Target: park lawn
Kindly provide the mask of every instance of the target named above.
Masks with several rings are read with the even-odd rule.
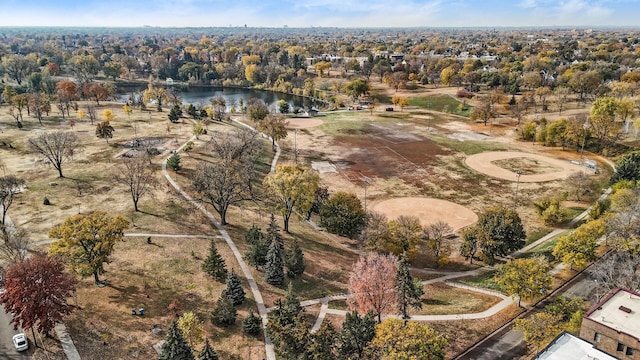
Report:
[[[425,295],[422,298],[422,309],[410,311],[411,315],[429,315],[452,314],[477,313],[488,309],[492,306],[500,302],[500,298],[493,296],[451,286],[444,283],[437,283],[424,286]]]
[[[409,106],[414,106],[425,109],[437,111],[445,113],[450,113],[468,117],[471,111],[471,106],[467,104],[466,107],[463,103],[452,97],[447,95],[439,94],[440,95],[417,96],[412,96],[408,98]]]

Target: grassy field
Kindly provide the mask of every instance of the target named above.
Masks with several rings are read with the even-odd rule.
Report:
[[[429,96],[413,96],[408,98],[409,106],[413,106],[421,108],[445,113],[449,113],[468,117],[471,111],[471,106],[464,104],[451,96],[445,95],[433,95]]]

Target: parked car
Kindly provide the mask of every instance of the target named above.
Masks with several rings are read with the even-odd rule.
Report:
[[[392,107],[386,107],[385,111],[394,111],[394,108]]]
[[[14,335],[12,339],[17,351],[24,351],[28,349],[29,347],[28,340],[24,333],[20,333],[15,335]]]

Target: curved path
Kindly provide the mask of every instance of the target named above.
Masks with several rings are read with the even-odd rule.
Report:
[[[517,178],[515,172],[491,163],[495,161],[519,158],[527,158],[552,165],[560,168],[563,170],[536,174],[532,174],[528,175],[524,174],[520,176],[519,181],[527,183],[552,181],[565,178],[574,173],[587,170],[585,167],[571,163],[569,160],[561,160],[538,154],[524,152],[504,151],[494,151],[490,152],[484,152],[469,156],[465,159],[465,163],[471,168],[479,172],[492,177],[516,182]]]

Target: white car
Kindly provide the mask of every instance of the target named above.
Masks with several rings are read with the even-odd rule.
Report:
[[[20,333],[13,336],[13,342],[15,346],[17,351],[24,351],[28,349],[29,347],[28,340],[25,335],[24,333]]]

